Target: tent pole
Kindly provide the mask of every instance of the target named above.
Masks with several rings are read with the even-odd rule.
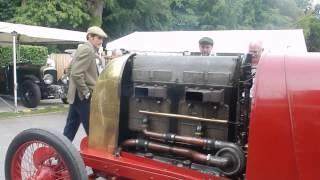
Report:
[[[13,31],[12,33],[13,41],[13,68],[14,84],[14,111],[17,112],[17,81],[16,64],[17,59],[16,48],[16,42],[17,32]]]

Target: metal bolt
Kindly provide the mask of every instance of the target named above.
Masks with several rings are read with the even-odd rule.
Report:
[[[183,164],[179,163],[178,162],[177,167],[183,167]]]
[[[142,121],[143,124],[148,124],[148,118],[144,118]]]
[[[144,157],[152,159],[153,157],[153,153],[146,153],[144,156]]]
[[[185,160],[184,162],[183,160],[183,165],[186,167],[190,167],[191,163],[191,161],[189,160]]]

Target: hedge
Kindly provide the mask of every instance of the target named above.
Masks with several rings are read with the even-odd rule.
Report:
[[[29,62],[33,64],[45,64],[47,60],[48,54],[48,48],[43,46],[19,45],[17,49],[17,55],[21,54],[20,55],[20,60],[17,56],[17,61],[20,62]],[[8,46],[10,47],[0,47],[0,65],[2,66],[10,64],[12,64],[13,60],[12,51],[12,46]]]

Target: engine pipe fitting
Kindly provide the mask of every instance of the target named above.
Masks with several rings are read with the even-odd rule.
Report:
[[[170,143],[180,142],[189,144],[202,147],[207,150],[219,149],[223,148],[228,147],[232,148],[238,151],[239,155],[243,155],[244,157],[244,154],[241,148],[235,144],[233,143],[216,140],[212,139],[202,138],[195,137],[181,136],[175,134],[167,133],[160,133],[149,131],[145,129],[142,131],[145,136],[151,138],[163,140],[166,142],[172,142]]]
[[[227,176],[234,176],[239,174],[243,172],[244,168],[245,161],[242,156],[239,155],[237,151],[233,148],[227,147],[221,149],[214,155],[209,154],[207,155],[198,152],[190,149],[173,146],[169,146],[164,144],[157,143],[150,141],[142,139],[128,139],[122,143],[122,148],[126,149],[130,147],[135,147],[139,148],[148,149],[160,152],[173,153],[185,157],[189,158],[200,163],[210,165],[218,168]]]
[[[148,149],[161,152],[169,153],[173,153],[181,156],[186,157],[198,162],[206,164],[215,166],[221,168],[228,167],[231,161],[230,161],[228,157],[217,157],[213,155],[207,154],[209,155],[202,154],[196,151],[185,148],[182,148],[174,146],[169,146],[164,144],[156,143],[147,140],[141,139],[131,139],[124,141],[122,144],[122,148],[136,147],[139,148]]]
[[[175,134],[167,133],[163,133],[163,134],[155,132],[149,131],[145,128],[142,132],[146,137],[151,138],[158,140],[164,140],[165,142],[174,143],[178,142],[185,143],[193,145],[200,147],[202,147],[207,150],[219,150],[218,153],[220,153],[228,157],[232,157],[233,159],[233,164],[232,162],[231,167],[229,171],[224,173],[227,175],[234,175],[243,172],[245,165],[245,154],[241,148],[237,145],[233,143],[216,140],[212,139],[204,138],[191,137],[185,136],[180,136]]]

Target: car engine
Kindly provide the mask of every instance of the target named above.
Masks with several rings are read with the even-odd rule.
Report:
[[[146,158],[196,170],[204,173],[235,178],[243,177],[245,166],[247,147],[248,128],[250,108],[250,89],[252,85],[251,62],[251,56],[183,56],[157,56],[133,55],[129,59],[123,73],[123,79],[121,83],[121,100],[118,139],[117,137],[118,151],[126,151]]]

